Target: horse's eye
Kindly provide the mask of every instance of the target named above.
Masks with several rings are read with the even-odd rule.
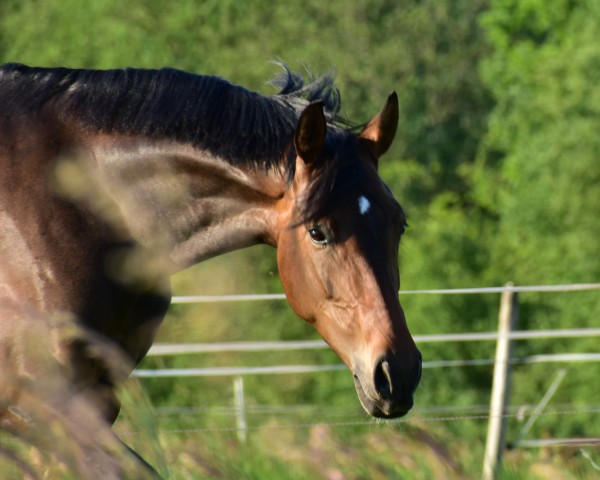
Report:
[[[317,245],[327,245],[330,241],[330,236],[328,230],[324,227],[320,225],[316,225],[309,228],[308,231],[312,241]]]
[[[408,223],[406,221],[402,224],[401,231],[401,235],[403,235],[408,227],[409,227]]]

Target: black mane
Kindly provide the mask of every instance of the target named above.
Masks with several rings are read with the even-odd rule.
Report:
[[[314,79],[306,85],[303,78],[282,65],[285,72],[272,82],[281,89],[275,96],[265,96],[217,77],[197,75],[169,68],[157,70],[134,69],[96,70],[57,68],[33,68],[18,64],[0,65],[0,104],[5,112],[32,114],[48,107],[64,121],[79,123],[85,130],[131,134],[140,134],[157,139],[172,139],[204,149],[235,165],[245,165],[268,170],[275,166],[283,166],[291,180],[294,174],[293,136],[300,113],[310,101],[323,100],[330,125],[326,156],[334,156],[341,143],[350,139],[338,125],[349,126],[340,117],[341,104],[339,91],[330,75]],[[349,179],[340,178],[341,171],[351,170],[352,184],[356,179],[356,163],[346,160],[342,166],[332,161],[312,187],[310,206],[306,204],[305,220],[313,219],[325,211],[333,193]]]
[[[0,99],[8,112],[8,105],[13,104],[12,112],[24,108],[30,112],[52,102],[59,106],[61,117],[76,119],[86,130],[141,134],[154,138],[168,138],[200,147],[235,164],[261,164],[267,168],[280,161],[290,143],[300,111],[311,101],[319,99],[324,101],[330,120],[336,120],[340,109],[339,92],[330,76],[325,76],[305,85],[302,77],[285,68],[285,73],[273,83],[280,87],[280,93],[272,97],[262,95],[214,76],[201,76],[169,68],[157,70],[132,69],[102,70],[74,70],[63,68],[33,68],[17,64],[6,64],[0,68]]]

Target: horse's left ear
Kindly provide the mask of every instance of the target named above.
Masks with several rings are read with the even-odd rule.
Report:
[[[383,110],[368,123],[359,134],[359,138],[372,142],[377,160],[383,155],[390,147],[394,139],[398,124],[399,114],[398,98],[396,92],[392,92],[388,97]]]

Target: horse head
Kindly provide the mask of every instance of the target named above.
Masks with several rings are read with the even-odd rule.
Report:
[[[281,214],[277,242],[279,274],[289,302],[297,314],[315,327],[324,339],[352,371],[359,400],[366,411],[374,417],[393,418],[406,414],[413,405],[413,395],[421,376],[421,356],[409,332],[398,296],[400,281],[398,262],[399,243],[406,225],[405,213],[377,172],[379,157],[387,151],[393,141],[398,121],[398,103],[396,93],[391,93],[383,110],[366,125],[357,135],[328,124],[319,101],[308,105],[300,116],[294,136],[295,171],[292,183],[280,203]]]

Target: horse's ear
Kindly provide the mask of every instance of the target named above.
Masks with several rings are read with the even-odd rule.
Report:
[[[396,92],[392,92],[388,97],[383,110],[368,123],[359,134],[359,137],[373,143],[375,153],[377,160],[381,156],[388,150],[392,143],[397,129],[399,114],[398,98]]]
[[[311,164],[315,162],[324,146],[327,128],[326,120],[323,110],[323,101],[316,101],[308,105],[302,113],[300,117],[295,131],[294,144],[297,155],[303,160],[305,164]]]

